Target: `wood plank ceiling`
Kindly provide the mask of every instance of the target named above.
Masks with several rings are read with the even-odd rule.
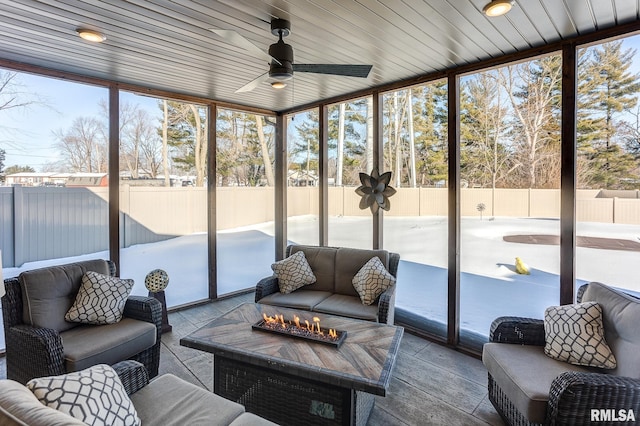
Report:
[[[386,84],[539,46],[621,24],[639,20],[639,0],[518,0],[510,13],[503,17],[487,18],[481,11],[488,0],[269,0],[265,1],[249,0],[126,0],[0,0],[0,59],[119,82],[271,110],[278,111]],[[285,89],[276,90],[266,83],[251,92],[235,94],[235,90],[268,70],[268,64],[244,50],[229,44],[209,29],[233,29],[266,51],[276,39],[270,32],[269,22],[273,16],[291,20],[292,33],[285,41],[294,47],[295,63],[352,63],[373,64],[373,70],[367,79],[298,73]],[[75,32],[79,26],[102,31],[108,39],[101,45],[81,40]]]

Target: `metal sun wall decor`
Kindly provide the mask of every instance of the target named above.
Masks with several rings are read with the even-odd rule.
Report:
[[[393,196],[397,191],[389,185],[392,174],[391,170],[380,175],[375,168],[370,175],[363,173],[359,173],[361,184],[355,191],[358,195],[362,197],[359,204],[359,208],[363,210],[369,207],[374,215],[381,207],[384,211],[389,211],[390,207],[389,197]]]

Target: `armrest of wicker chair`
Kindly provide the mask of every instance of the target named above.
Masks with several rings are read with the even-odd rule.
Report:
[[[156,326],[156,344],[133,357],[132,359],[141,363],[145,366],[149,376],[152,378],[158,375],[162,329],[162,305],[156,298],[141,296],[130,296],[127,300],[125,306],[123,316],[152,323]]]
[[[395,313],[395,302],[396,294],[395,296],[396,285],[393,285],[384,292],[379,296],[378,307],[378,319],[379,323],[384,323],[388,324],[393,325],[394,321]]]
[[[118,375],[128,395],[130,395],[134,393],[145,386],[149,383],[149,375],[144,365],[139,362],[132,360],[127,360],[116,363],[112,367]]]
[[[156,325],[158,329],[158,337],[160,337],[162,324],[162,305],[156,298],[141,296],[129,296],[126,302],[123,314],[124,317],[130,318],[152,323]]]
[[[591,425],[591,410],[614,410],[617,417],[623,409],[625,414],[632,410],[636,417],[640,411],[640,380],[631,378],[599,373],[573,372],[565,372],[554,379],[551,386],[547,411],[547,424],[554,425],[570,424],[575,425]]]
[[[58,375],[65,373],[64,353],[61,338],[58,332],[52,329],[35,327],[23,324],[12,327],[5,331],[7,354],[7,378],[24,384],[35,377]]]
[[[270,276],[262,279],[256,285],[255,300],[256,304],[260,299],[268,295],[279,291],[278,279],[274,276]]]
[[[545,344],[544,335],[544,324],[543,320],[530,318],[504,316],[496,319],[492,322],[490,329],[489,341],[492,342],[542,346]]]

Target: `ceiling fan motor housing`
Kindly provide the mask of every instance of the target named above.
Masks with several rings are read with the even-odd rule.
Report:
[[[280,64],[274,61],[271,62],[269,73],[270,77],[280,80],[287,80],[293,76],[293,50],[291,46],[285,43],[281,39],[276,43],[272,44],[269,48],[269,55],[278,60]]]

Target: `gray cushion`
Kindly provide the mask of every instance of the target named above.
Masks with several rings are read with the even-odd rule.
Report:
[[[66,414],[46,406],[41,403],[31,391],[21,384],[12,380],[0,380],[0,425],[9,426],[86,426],[84,423]]]
[[[242,414],[232,422],[231,421],[230,426],[262,426],[260,425],[269,426],[277,426],[277,424],[256,415],[252,413],[246,412]]]
[[[314,312],[318,312],[365,320],[372,321],[377,321],[378,308],[377,304],[371,305],[363,305],[359,297],[334,294],[317,304],[313,309]]]
[[[94,326],[95,325],[83,325],[61,333],[63,342],[65,362],[67,371],[75,371],[82,370],[96,364],[112,364],[131,357],[155,344],[157,331],[154,324],[125,317],[119,322],[115,324]]]
[[[277,292],[266,296],[259,300],[259,303],[264,304],[286,307],[298,309],[311,310],[319,303],[331,295],[331,292],[306,290],[307,286],[305,289],[300,289],[288,294],[284,294]]]
[[[328,247],[307,246],[299,245],[295,245],[291,247],[291,255],[299,251],[303,251],[308,262],[316,278],[316,282],[305,287],[305,290],[325,291],[334,292],[334,266],[337,249]]]
[[[609,371],[612,374],[640,379],[640,373],[640,326],[640,300],[600,283],[593,282],[588,285],[584,293],[581,302],[596,301],[602,307],[605,337],[607,343],[615,356],[617,363],[617,369]]]
[[[544,423],[551,384],[557,376],[566,371],[590,371],[589,369],[564,362],[557,361],[544,355],[544,346],[521,345],[498,343],[486,343],[483,348],[482,360],[488,371],[499,386],[518,410],[522,414],[532,423]]]
[[[108,263],[104,260],[91,260],[65,265],[48,267],[24,272],[20,274],[19,279],[22,291],[23,307],[23,322],[32,326],[49,328],[59,331],[68,330],[78,325],[65,321],[64,316],[75,300],[82,278],[86,271],[94,271],[106,275],[110,274]]]
[[[130,396],[143,425],[183,426],[188,425],[227,425],[245,411],[243,406],[214,394],[169,374],[165,374],[152,381],[146,386]]]
[[[389,256],[387,250],[366,250],[346,248],[338,248],[336,255],[335,266],[334,293],[353,296],[359,296],[352,283],[353,278],[358,272],[373,256],[377,256],[381,260],[384,267],[388,269],[389,264],[388,260]]]

